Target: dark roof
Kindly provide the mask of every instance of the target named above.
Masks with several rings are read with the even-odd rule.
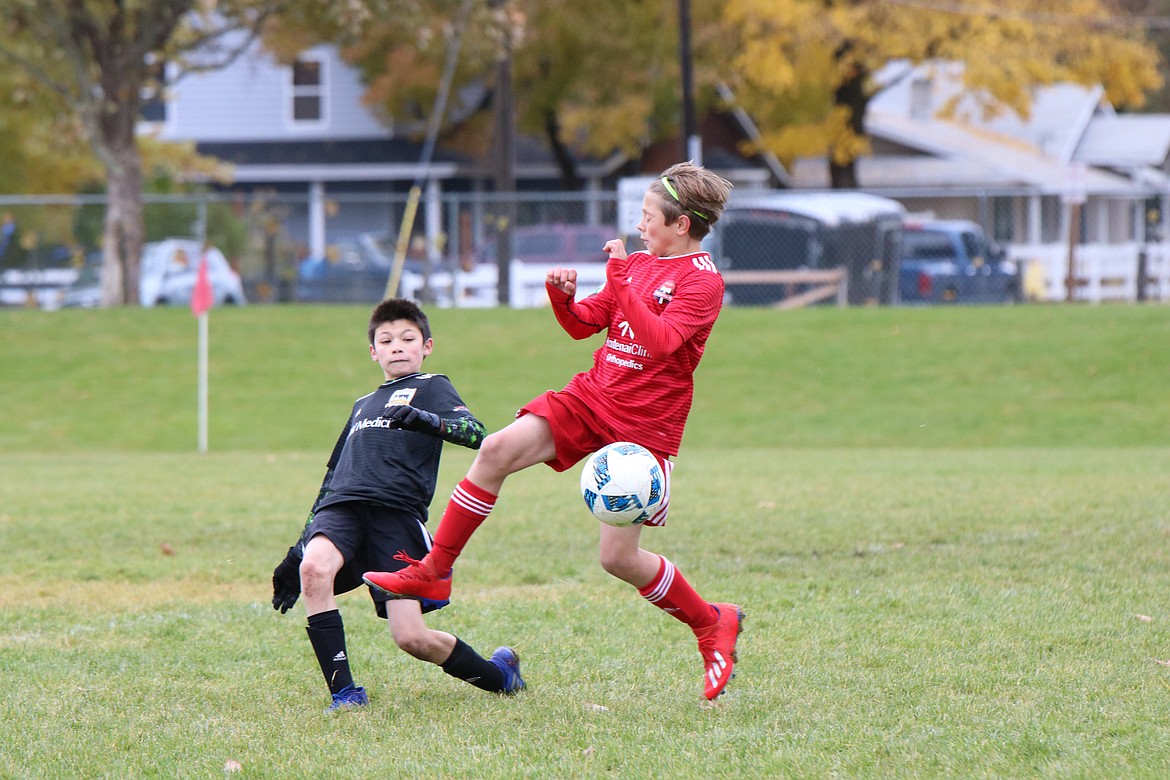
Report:
[[[200,154],[211,156],[238,165],[318,165],[341,164],[416,164],[422,161],[423,144],[401,139],[362,139],[358,140],[340,140],[265,142],[227,142],[199,143],[197,149]],[[430,162],[461,163],[469,162],[464,156],[436,148]]]

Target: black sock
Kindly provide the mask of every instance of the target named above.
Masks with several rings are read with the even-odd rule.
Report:
[[[480,656],[475,650],[456,637],[456,644],[447,660],[440,665],[444,672],[486,691],[503,693],[506,680],[503,672],[494,664]]]
[[[338,609],[309,616],[306,630],[323,674],[331,692],[335,694],[354,684],[346,652],[343,622]]]

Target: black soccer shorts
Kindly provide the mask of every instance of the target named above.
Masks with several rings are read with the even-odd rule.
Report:
[[[352,501],[329,505],[316,511],[305,536],[306,541],[319,534],[326,536],[342,554],[345,563],[335,579],[335,593],[344,593],[363,585],[362,574],[367,571],[395,571],[405,567],[407,563],[393,558],[401,550],[414,559],[422,559],[432,547],[432,539],[424,524],[413,513],[367,502]],[[378,616],[386,619],[385,602],[391,598],[378,590],[368,588]],[[423,613],[445,606],[424,600],[421,604]]]

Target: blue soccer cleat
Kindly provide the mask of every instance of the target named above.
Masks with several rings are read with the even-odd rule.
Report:
[[[351,685],[332,696],[332,704],[324,711],[328,714],[345,711],[368,705],[369,699],[364,687],[355,686]]]
[[[500,692],[506,695],[510,695],[524,689],[526,685],[520,673],[519,657],[515,650],[510,647],[504,646],[496,649],[488,660],[503,672],[504,684]]]

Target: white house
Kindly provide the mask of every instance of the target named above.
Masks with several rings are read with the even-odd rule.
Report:
[[[917,67],[901,62],[888,65],[876,78],[888,85],[871,103],[866,126],[873,140],[873,155],[859,160],[859,179],[865,189],[897,197],[912,211],[932,211],[943,217],[966,218],[981,222],[998,240],[1033,244],[1067,240],[1068,202],[1084,200],[1081,234],[1084,241],[1110,243],[1145,239],[1148,199],[1166,199],[1166,171],[1170,149],[1170,115],[1118,115],[1108,103],[1101,88],[1062,83],[1035,90],[1031,114],[1025,119],[1008,110],[989,119],[970,97],[960,99],[952,116],[941,116],[944,106],[961,94],[962,63],[931,63]],[[805,159],[794,168],[794,185],[802,188],[828,186],[824,161]],[[1161,207],[1161,220],[1165,225],[1170,211]]]
[[[419,220],[431,239],[442,233],[440,200],[444,191],[478,192],[485,189],[493,174],[491,159],[475,159],[437,145],[424,165],[424,144],[417,139],[424,123],[400,133],[393,120],[368,107],[363,100],[365,88],[358,70],[344,61],[332,45],[320,45],[301,53],[291,65],[280,64],[256,42],[246,55],[219,70],[188,74],[168,89],[165,100],[152,103],[139,130],[166,140],[195,142],[199,151],[232,164],[235,186],[268,189],[304,203],[304,214],[292,213],[288,221],[292,239],[305,242],[313,256],[323,255],[327,232],[330,238],[369,231],[373,225],[396,230],[392,216],[386,213],[386,193],[405,194],[415,183],[426,182]],[[530,138],[517,138],[515,173],[518,182],[554,189],[560,173],[553,156]],[[604,160],[582,160],[579,170],[585,189],[599,192],[615,177],[627,158],[614,155]],[[446,112],[448,119],[478,110],[485,98],[484,88],[470,87],[451,95]],[[346,193],[342,206],[329,193]]]
[[[347,199],[344,209],[328,208],[330,190],[376,194],[405,191],[425,174],[435,195],[443,181],[457,175],[459,158],[439,150],[424,167],[421,143],[397,137],[392,123],[367,107],[362,99],[365,88],[356,69],[342,61],[335,47],[322,45],[303,52],[292,65],[281,65],[257,44],[249,52],[223,69],[187,75],[168,90],[164,103],[153,106],[140,130],[166,140],[195,142],[200,152],[232,163],[235,184],[272,190],[303,206],[303,213],[290,215],[288,225],[295,240],[303,241],[315,256],[324,255],[327,219],[332,234],[359,233],[374,225],[390,226],[383,198]]]

